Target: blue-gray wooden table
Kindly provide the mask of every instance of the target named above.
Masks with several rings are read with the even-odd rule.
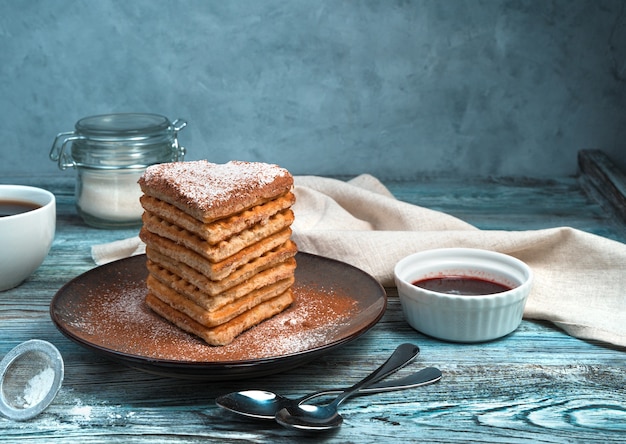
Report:
[[[49,304],[56,291],[69,280],[95,267],[90,256],[91,245],[137,235],[137,229],[101,230],[85,226],[74,211],[73,181],[66,174],[55,177],[2,177],[0,182],[37,185],[50,189],[58,198],[58,228],[50,254],[34,275],[18,288],[0,293],[0,356],[18,344],[33,338],[49,340],[61,351],[65,362],[65,381],[56,399],[44,413],[28,422],[14,422],[0,417],[0,440],[43,443],[54,442],[90,443],[95,442],[313,442],[324,441],[361,443],[400,442],[626,442],[626,349],[570,337],[549,323],[524,320],[518,330],[501,340],[473,345],[446,343],[429,338],[411,329],[403,318],[395,289],[388,288],[388,307],[381,321],[361,338],[310,363],[284,373],[248,380],[212,382],[181,380],[151,375],[109,361],[67,340],[54,326],[49,315]],[[626,230],[619,195],[624,189],[623,175],[603,159],[591,153],[578,176],[545,180],[490,178],[468,180],[433,178],[409,182],[386,182],[390,189],[399,199],[450,213],[484,229],[530,229],[567,225],[626,242]],[[436,384],[407,391],[352,398],[340,408],[346,422],[336,433],[306,435],[289,430],[274,423],[242,419],[215,406],[216,396],[237,389],[265,388],[296,397],[322,388],[351,385],[379,365],[401,342],[414,342],[422,349],[418,359],[400,374],[426,366],[438,366],[444,378]],[[606,189],[618,190],[618,198],[607,196]]]

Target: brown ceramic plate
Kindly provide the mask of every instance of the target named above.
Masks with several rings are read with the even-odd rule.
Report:
[[[261,376],[285,371],[310,361],[361,336],[377,323],[386,309],[386,293],[374,278],[353,266],[332,259],[305,253],[298,253],[294,289],[295,301],[289,309],[240,335],[231,344],[221,347],[212,347],[179,329],[152,312],[144,303],[147,272],[145,254],[110,263],[93,269],[75,278],[60,289],[51,302],[50,311],[52,319],[58,329],[71,340],[110,359],[143,371],[166,376],[195,379],[227,380]]]

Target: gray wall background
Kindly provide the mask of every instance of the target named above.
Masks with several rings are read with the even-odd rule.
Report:
[[[297,174],[356,174],[367,172],[384,179],[431,175],[552,177],[576,174],[576,151],[589,148],[601,148],[626,171],[626,2],[617,0],[499,1],[459,0],[369,1],[347,0],[116,0],[82,1],[56,0],[0,0],[0,176],[16,173],[64,175],[47,156],[56,132],[70,131],[80,117],[111,112],[151,112],[189,121],[179,138],[188,151],[187,159],[208,159],[217,163],[235,159],[278,163]]]

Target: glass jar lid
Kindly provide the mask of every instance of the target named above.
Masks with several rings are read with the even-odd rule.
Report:
[[[75,125],[75,131],[59,133],[56,137],[50,152],[50,158],[58,163],[60,169],[81,167],[98,169],[143,168],[152,164],[180,160],[184,159],[185,149],[178,144],[177,133],[188,124],[185,120],[177,119],[173,122],[161,115],[145,113],[119,113],[90,116],[80,119]]]
[[[119,114],[111,114],[91,116],[80,119],[75,126],[77,132],[93,140],[101,139],[102,140],[137,139],[149,138],[169,133],[173,128],[171,123],[166,117],[155,114],[131,113],[121,113]]]

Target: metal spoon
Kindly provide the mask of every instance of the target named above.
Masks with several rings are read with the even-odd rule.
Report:
[[[408,363],[407,355],[413,354],[417,355],[419,348],[411,344],[401,344],[387,361],[381,366],[369,375],[343,392],[329,404],[322,406],[316,406],[308,404],[302,404],[281,409],[275,416],[276,421],[285,427],[306,430],[327,430],[339,427],[344,420],[338,412],[338,407],[351,396],[355,395],[363,388],[369,387],[377,381],[396,371]]]
[[[269,391],[259,390],[251,390],[235,392],[220,396],[216,400],[217,405],[230,411],[241,415],[258,419],[273,420],[279,410],[291,406],[296,406],[318,397],[339,394],[347,390],[347,388],[341,389],[329,389],[313,393],[298,399],[291,399]],[[438,368],[429,367],[398,379],[380,382],[359,390],[358,395],[378,393],[413,388],[433,383],[441,380],[442,374]]]
[[[271,392],[262,390],[250,390],[235,392],[220,396],[216,400],[216,404],[221,407],[236,413],[246,416],[261,419],[274,419],[277,412],[283,408],[290,405],[297,405],[310,399],[327,394],[340,393],[347,389],[333,389],[316,392],[299,399],[293,400]],[[413,360],[419,354],[420,350],[418,346],[409,343],[405,343],[398,346],[388,360],[396,363],[396,366],[387,373],[378,375],[373,379],[372,384],[381,380],[387,376],[405,366]]]

